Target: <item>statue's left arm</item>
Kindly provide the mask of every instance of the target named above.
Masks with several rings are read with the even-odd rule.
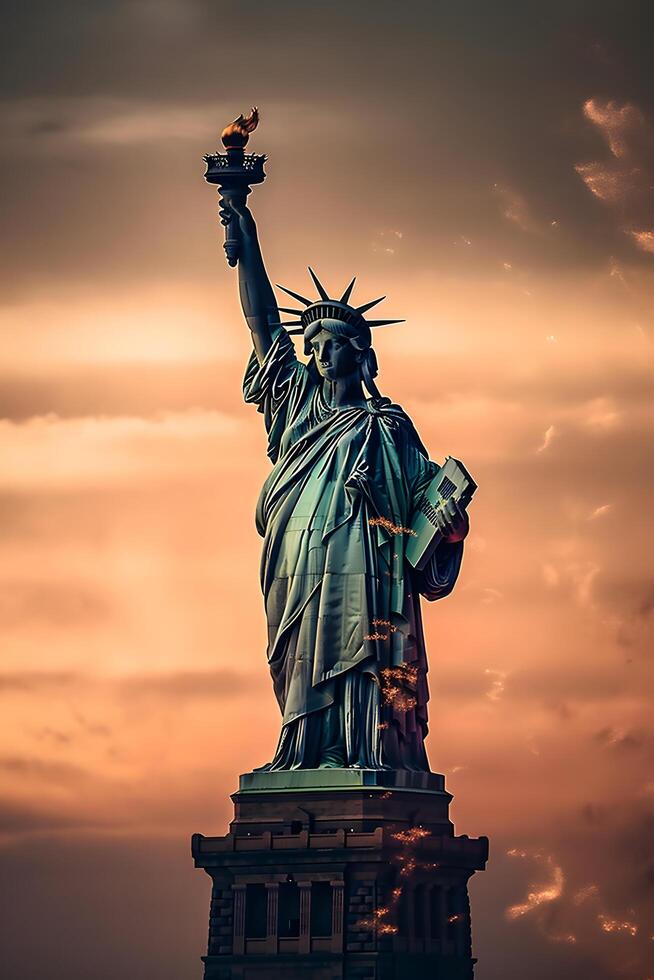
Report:
[[[421,571],[414,571],[414,581],[417,589],[427,600],[432,601],[445,597],[451,593],[457,580],[461,565],[463,554],[463,541],[452,543],[442,541],[436,548],[432,556],[425,566]]]
[[[430,559],[421,571],[414,570],[413,574],[415,587],[430,602],[445,597],[452,591],[458,577],[463,555],[463,542],[469,531],[469,522],[467,513],[452,502],[438,516],[442,538]],[[414,472],[413,489],[413,505],[415,509],[431,481],[438,471],[438,467],[417,449],[412,449],[412,468]]]

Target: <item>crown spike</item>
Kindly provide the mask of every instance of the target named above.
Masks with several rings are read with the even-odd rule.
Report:
[[[304,332],[303,329],[290,329],[286,331],[288,335],[303,335]]]
[[[374,327],[393,324],[407,322],[403,319],[389,319],[387,320],[369,320],[365,321],[368,327]]]
[[[281,325],[284,326],[302,326],[302,321],[300,320],[293,320],[291,321],[281,321]]]
[[[277,306],[278,310],[282,312],[291,314],[301,316],[304,311],[302,310]]]
[[[312,268],[309,265],[308,270],[322,300],[326,301],[330,300],[328,294],[322,285]]]
[[[356,275],[351,281],[345,290],[339,301],[340,303],[348,304],[354,285],[356,281]]]
[[[382,296],[368,303],[356,308],[356,312],[360,314],[364,313],[385,299],[387,297]]]
[[[279,284],[276,284],[277,287],[300,302],[304,303],[307,307],[311,305],[313,301]]]

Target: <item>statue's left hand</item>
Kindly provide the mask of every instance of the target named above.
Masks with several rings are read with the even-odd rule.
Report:
[[[464,540],[468,533],[469,529],[469,521],[466,511],[462,508],[451,498],[445,506],[437,511],[437,518],[444,542],[451,544],[457,543]]]

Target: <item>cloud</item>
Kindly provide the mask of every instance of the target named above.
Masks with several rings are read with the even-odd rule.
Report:
[[[583,104],[583,113],[587,120],[594,125],[606,143],[611,155],[609,159],[576,164],[575,170],[593,195],[604,204],[611,206],[619,217],[622,231],[629,236],[639,250],[646,253],[654,253],[654,204],[652,200],[652,183],[654,179],[654,129],[650,121],[636,105],[628,102],[620,106],[614,101],[603,102],[592,97]],[[651,222],[650,227],[643,227],[644,220]]]
[[[3,579],[0,594],[0,628],[10,629],[27,622],[63,629],[106,621],[114,614],[114,610],[106,592],[81,583],[52,582],[47,580],[26,582]]]
[[[26,671],[6,672],[0,674],[0,692],[31,692],[47,690],[52,688],[63,687],[79,682],[81,676],[73,672],[59,671],[46,671],[30,670]]]
[[[637,170],[627,170],[611,167],[599,162],[593,162],[585,164],[577,164],[575,169],[591,193],[600,200],[609,204],[619,204],[634,190],[634,182],[638,174]]]
[[[511,683],[504,697],[516,702],[538,700],[549,703],[556,702],[557,698],[566,699],[576,704],[604,703],[620,696],[628,684],[626,677],[621,683],[616,680],[615,673],[610,665],[600,666],[587,666],[567,664],[561,665],[554,663],[550,666],[540,663],[530,666],[516,667],[511,674]]]
[[[7,756],[0,756],[0,772],[24,778],[37,779],[44,782],[65,785],[75,784],[90,778],[90,773],[81,767],[68,762],[64,762],[57,760],[45,759],[39,756]]]
[[[227,698],[256,689],[269,682],[264,671],[253,678],[230,668],[210,671],[194,670],[125,674],[109,677],[91,673],[32,671],[0,674],[0,692],[11,693],[45,693],[58,688],[78,691],[92,687],[113,691],[114,696],[131,698],[144,697],[162,698],[168,700],[183,700],[191,698]],[[91,734],[105,735],[110,732],[105,726],[92,722],[76,708],[72,714],[81,727]]]
[[[523,858],[529,857],[543,863],[550,875],[550,881],[541,885],[533,886],[526,897],[524,902],[510,906],[506,909],[506,914],[509,919],[515,919],[534,912],[544,904],[557,901],[563,893],[565,880],[562,868],[556,863],[551,855],[544,856],[540,853],[534,854],[515,849],[508,851],[509,856]]]
[[[585,117],[596,126],[605,139],[613,156],[619,159],[631,156],[634,151],[634,146],[641,142],[643,133],[647,127],[643,113],[634,105],[629,103],[619,106],[614,100],[603,103],[596,99],[590,98],[583,104],[583,110]]]
[[[627,878],[623,883],[624,893],[617,893],[612,881],[616,870],[607,851],[607,829],[605,825],[596,829],[586,829],[584,854],[578,852],[579,840],[559,844],[567,853],[555,856],[543,847],[510,848],[507,856],[527,861],[541,869],[537,883],[529,883],[525,900],[507,906],[505,916],[517,933],[518,925],[524,920],[524,928],[531,926],[550,943],[574,946],[580,956],[588,957],[588,967],[596,956],[607,971],[606,976],[626,976],[634,980],[643,976],[650,953],[648,946],[649,935],[643,935],[642,925],[648,918],[650,905]],[[592,862],[590,848],[603,855],[603,860]],[[577,975],[598,975],[592,967]],[[589,881],[587,868],[592,864],[594,868],[593,880]],[[601,936],[611,936],[602,942]],[[616,854],[617,864],[621,856]]]
[[[3,119],[7,151],[25,146],[38,139],[44,152],[56,154],[86,145],[124,147],[142,145],[170,144],[179,141],[189,141],[196,145],[205,141],[216,131],[216,120],[221,118],[220,106],[213,102],[206,102],[194,105],[152,102],[136,98],[119,98],[97,95],[84,97],[25,98],[4,106]],[[225,105],[222,110],[226,117],[231,110]]]
[[[645,587],[644,592],[639,601],[636,610],[637,615],[642,618],[648,618],[654,611],[654,584],[648,583]]]
[[[543,440],[542,444],[536,449],[536,453],[540,453],[548,449],[557,433],[556,427],[554,425],[550,425],[544,432]]]
[[[579,563],[573,563],[568,566],[566,570],[573,587],[575,596],[579,604],[583,607],[591,606],[593,602],[593,586],[595,581],[601,570],[601,566],[591,561]]]
[[[66,745],[70,743],[72,739],[72,736],[66,732],[56,730],[48,726],[47,726],[34,733],[35,738],[40,741],[49,741],[57,745]]]
[[[600,744],[608,748],[620,751],[629,751],[640,750],[646,745],[647,739],[643,733],[638,731],[631,731],[619,728],[615,728],[607,726],[595,733],[593,737]]]
[[[44,833],[88,826],[89,822],[87,818],[73,811],[67,812],[59,812],[49,809],[44,804],[42,799],[37,807],[17,801],[13,797],[0,797],[0,840],[3,835],[14,838],[18,836]]]
[[[120,693],[130,698],[150,697],[176,701],[191,699],[229,699],[236,695],[243,695],[268,685],[268,679],[262,672],[253,678],[230,669],[212,671],[177,671],[166,674],[140,675],[125,678],[120,681],[118,687]]]
[[[498,701],[504,692],[505,685],[505,681],[507,677],[507,672],[500,670],[490,668],[486,668],[485,673],[493,678],[491,685],[486,693],[486,697],[492,701]]]
[[[588,517],[589,520],[595,520],[606,515],[610,512],[612,508],[612,504],[608,503],[596,507],[591,511]]]
[[[73,717],[84,733],[97,737],[105,738],[111,736],[111,730],[109,726],[89,720],[87,717],[78,710],[73,710]]]
[[[184,413],[163,413],[155,419],[116,416],[112,418],[93,417],[62,419],[53,414],[32,418],[20,423],[0,419],[0,453],[5,461],[0,479],[0,489],[16,491],[34,488],[46,489],[116,485],[193,475],[216,473],[219,467],[217,447],[220,441],[224,453],[227,440],[235,440],[240,424],[225,414],[214,411],[191,410]]]
[[[508,222],[516,226],[522,231],[530,234],[541,235],[557,226],[555,222],[543,220],[535,216],[531,207],[524,194],[505,184],[495,183],[493,187],[493,194],[498,200],[502,215]],[[513,266],[505,261],[503,265],[505,271],[510,271]]]
[[[654,253],[654,230],[631,230],[630,233],[639,249],[645,252]]]
[[[211,361],[201,363],[185,362],[181,359],[176,362],[164,364],[153,361],[142,363],[90,363],[82,365],[47,364],[38,369],[8,371],[0,376],[0,417],[15,421],[22,421],[51,414],[61,419],[86,417],[107,418],[112,416],[129,417],[157,417],[163,412],[182,413],[195,410],[216,410],[231,416],[240,411],[242,400],[237,380],[242,372],[242,363]]]

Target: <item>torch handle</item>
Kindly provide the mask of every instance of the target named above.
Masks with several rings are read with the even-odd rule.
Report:
[[[225,240],[223,246],[229,267],[236,267],[240,253],[240,239],[237,234],[234,234],[234,228],[238,220],[234,216],[225,226]]]
[[[250,186],[245,184],[235,185],[231,183],[221,187],[219,192],[228,206],[220,211],[225,230],[224,248],[229,267],[235,267],[240,257],[241,235],[239,224],[240,220],[238,213],[229,206],[236,200],[239,204],[244,205],[251,190]]]

